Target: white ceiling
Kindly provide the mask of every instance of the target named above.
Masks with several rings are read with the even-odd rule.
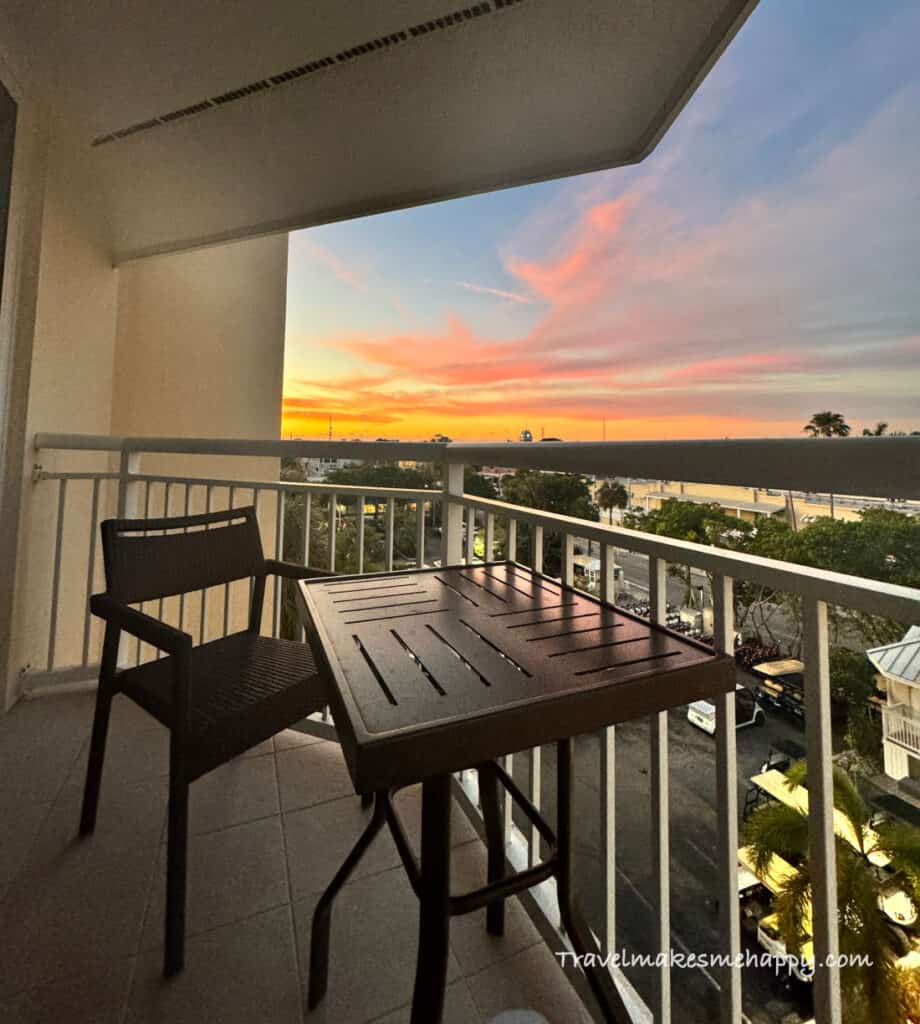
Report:
[[[4,13],[50,82],[57,114],[85,152],[86,167],[97,183],[108,215],[113,261],[339,219],[641,160],[656,143],[753,7],[756,0],[526,0],[505,6],[490,0],[487,14],[413,37],[409,27],[464,9],[456,0],[220,0],[47,0],[42,4],[9,0]],[[94,147],[94,139],[367,42],[402,30],[407,39],[221,106]]]

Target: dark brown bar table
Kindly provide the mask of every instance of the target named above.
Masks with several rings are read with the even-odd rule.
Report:
[[[309,1004],[313,1008],[325,994],[332,901],[382,826],[388,823],[420,905],[420,928],[411,1024],[439,1024],[443,1012],[450,916],[487,907],[487,930],[501,934],[505,898],[555,875],[562,923],[576,953],[598,952],[573,895],[572,744],[573,736],[735,689],[733,659],[510,561],[397,573],[299,581],[302,619],[320,672],[325,677],[341,746],[358,794],[375,797],[372,820],[317,905],[312,928]],[[456,897],[449,893],[451,773],[477,768],[488,852],[486,886]],[[555,834],[496,761],[501,756],[551,742],[558,745],[558,820]],[[503,786],[543,836],[550,852],[546,860],[523,871],[506,875],[498,785]],[[390,800],[395,789],[422,782],[421,864],[417,861]],[[587,978],[608,1022],[628,1019],[618,993],[605,967],[587,968]]]

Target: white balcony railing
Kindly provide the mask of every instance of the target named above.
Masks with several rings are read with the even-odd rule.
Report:
[[[920,446],[914,438],[849,440],[845,459],[829,459],[836,442],[794,441],[493,445],[243,441],[38,435],[35,486],[47,488],[49,505],[57,509],[46,542],[54,550],[47,586],[47,650],[42,667],[26,672],[25,688],[93,677],[99,645],[84,602],[102,581],[97,546],[98,522],[108,515],[155,516],[254,503],[277,558],[291,547],[284,535],[291,501],[303,510],[296,550],[303,563],[341,571],[340,518],[370,502],[380,506],[384,525],[383,572],[425,562],[426,525],[436,513],[441,521],[440,560],[446,564],[474,561],[477,528],[483,540],[482,558],[517,558],[520,523],[530,526],[529,562],[542,572],[545,535],[561,535],[561,580],[573,584],[575,538],[597,542],[601,553],[600,595],[614,600],[614,547],[647,556],[650,619],[664,622],[668,563],[693,567],[711,574],[716,648],[731,652],[734,645],[734,580],[746,580],[801,598],[803,612],[810,837],[815,959],[815,1017],[819,1024],[842,1024],[839,969],[822,965],[839,952],[831,768],[831,717],[827,615],[829,603],[909,623],[920,622],[920,591],[694,544],[463,494],[463,465],[478,464],[856,494],[889,498],[920,497]],[[143,472],[146,455],[204,456],[334,457],[435,462],[443,465],[441,490],[354,487]],[[733,958],[717,975],[721,1022],[741,1022],[740,924],[737,903],[738,785],[733,697],[718,700],[716,742],[720,952]],[[614,975],[637,1020],[670,1021],[670,890],[668,717],[662,713],[649,722],[655,936],[662,957],[649,1007],[644,1005],[619,972]],[[600,815],[605,899],[596,926],[606,949],[617,950],[615,759],[615,730],[609,727],[600,738]],[[202,639],[214,628],[227,632],[234,610],[230,588],[165,613]],[[526,864],[540,858],[537,835],[521,833],[506,812],[506,836],[510,858]],[[57,468],[63,452],[80,451],[119,461],[102,469]],[[399,551],[394,530],[398,505],[414,506],[414,543]],[[355,514],[355,550],[347,555],[356,572],[367,569],[365,514]],[[531,800],[540,806],[540,749],[514,756],[527,758]],[[326,548],[319,552],[309,526],[322,506]],[[267,603],[274,632],[280,628],[283,594],[279,589]],[[62,616],[64,592],[83,603],[78,618]],[[496,551],[497,523],[506,524],[501,552]],[[156,655],[139,648],[128,653],[135,660]],[[551,901],[539,901],[552,925]]]
[[[883,727],[883,736],[885,740],[896,743],[915,755],[920,756],[920,714],[908,706],[901,703],[882,707]]]

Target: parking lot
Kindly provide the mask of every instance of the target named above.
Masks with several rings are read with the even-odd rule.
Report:
[[[711,954],[720,952],[717,903],[715,739],[688,723],[684,707],[669,713],[670,754],[671,900],[672,948],[677,952]],[[616,731],[617,948],[633,953],[655,954],[656,911],[653,902],[654,882],[651,863],[652,822],[650,815],[648,722],[640,721],[620,725]],[[582,737],[577,744],[576,792],[578,831],[577,874],[583,904],[591,920],[599,921],[604,891],[600,855],[599,745],[596,737]],[[794,1012],[807,1021],[811,1016],[809,988],[761,967],[743,970],[743,1008],[752,1024],[784,1024]],[[739,812],[743,805],[749,777],[758,771],[772,744],[789,740],[805,745],[802,725],[774,712],[767,712],[764,726],[738,730]],[[708,1024],[718,1018],[718,992],[715,974],[699,967],[672,971],[673,1018],[685,1024]],[[544,749],[543,804],[554,815],[555,765],[553,748]],[[653,969],[630,969],[625,973],[646,1001],[652,996]],[[515,776],[526,786],[527,758],[521,755],[515,765]],[[743,946],[759,952],[755,936],[742,930]],[[750,683],[750,678],[739,672],[739,682]]]

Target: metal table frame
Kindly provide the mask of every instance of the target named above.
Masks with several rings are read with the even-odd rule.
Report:
[[[555,877],[562,925],[576,954],[601,953],[574,895],[573,735],[735,688],[732,659],[510,562],[489,564],[315,581],[298,585],[305,628],[321,673],[330,681],[330,701],[356,790],[375,801],[371,820],[321,898],[313,915],[308,1006],[316,1007],[326,992],[332,907],[336,896],[384,825],[388,825],[420,907],[419,942],[411,1024],[437,1024],[442,1018],[447,969],[450,917],[486,907],[488,933],[502,935],[505,898]],[[487,885],[461,895],[450,895],[451,774],[474,766],[478,773],[487,849]],[[494,758],[549,741],[557,744],[557,834]],[[522,871],[507,874],[499,786],[524,812],[549,847],[546,859]],[[618,1024],[631,1018],[600,956],[582,966],[606,1021]],[[416,859],[391,799],[398,788],[422,782],[421,864]],[[412,675],[419,697],[414,701],[403,675]],[[453,630],[455,618],[468,632]]]

